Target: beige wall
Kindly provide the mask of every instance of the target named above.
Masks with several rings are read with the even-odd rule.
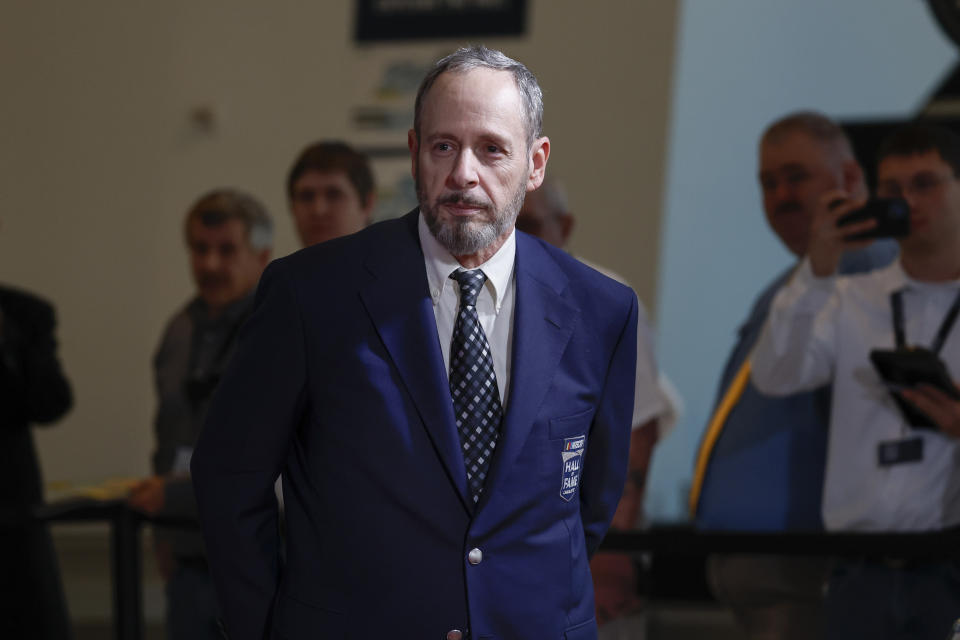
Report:
[[[181,215],[196,195],[214,186],[236,185],[265,200],[278,221],[277,256],[296,248],[283,197],[282,179],[293,154],[308,141],[328,135],[353,140],[349,108],[369,91],[368,69],[397,56],[429,60],[460,42],[437,42],[357,48],[351,41],[352,2],[237,1],[196,3],[179,0],[165,3],[86,2],[24,3],[6,9],[0,28],[0,120],[4,137],[0,146],[0,281],[32,289],[53,301],[58,309],[62,359],[75,387],[76,409],[58,426],[37,435],[47,480],[95,480],[112,475],[145,474],[152,445],[150,358],[166,318],[192,293],[180,233]],[[485,40],[527,63],[538,74],[546,94],[546,130],[554,142],[549,170],[567,181],[579,220],[573,250],[626,275],[649,305],[653,302],[676,1],[659,0],[585,3],[578,0],[531,0],[529,38]],[[216,114],[216,127],[209,134],[190,125],[190,110],[208,104]]]

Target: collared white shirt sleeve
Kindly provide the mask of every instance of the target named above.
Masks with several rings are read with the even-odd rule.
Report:
[[[801,261],[790,280],[775,296],[763,330],[750,359],[753,382],[761,392],[771,395],[785,395],[814,389],[829,382],[833,372],[835,347],[835,316],[837,309],[837,276],[818,278],[813,273],[809,260],[805,258]]]
[[[496,379],[502,407],[506,410],[510,380],[510,364],[512,351],[513,323],[515,303],[515,274],[516,238],[514,230],[494,256],[478,267],[483,271],[487,279],[477,299],[476,306],[479,320],[490,345]],[[456,281],[449,278],[450,274],[464,267],[432,236],[420,212],[418,223],[419,238],[424,257],[427,277],[445,369],[449,375],[451,342],[459,304],[460,290]]]
[[[791,281],[775,298],[768,322],[752,356],[754,380],[760,391],[786,393],[813,388],[829,381],[832,393],[823,504],[824,521],[828,530],[867,531],[921,531],[938,529],[960,524],[960,473],[956,473],[960,441],[936,431],[909,427],[870,360],[870,350],[895,348],[890,296],[894,291],[902,291],[905,331],[908,344],[930,347],[960,287],[960,282],[924,283],[911,280],[898,261],[885,268],[861,275],[816,279],[804,261]],[[922,439],[923,460],[882,466],[878,457],[878,445],[907,439]],[[951,331],[939,354],[954,380],[960,380],[960,325]],[[772,432],[781,425],[770,424]]]

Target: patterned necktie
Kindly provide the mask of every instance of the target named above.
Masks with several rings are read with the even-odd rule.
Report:
[[[449,276],[458,282],[461,291],[459,311],[456,319],[451,343],[449,380],[456,422],[464,457],[469,490],[474,503],[479,501],[497,440],[502,414],[502,409],[489,344],[479,320],[475,305],[477,297],[487,277],[481,270],[457,270]]]

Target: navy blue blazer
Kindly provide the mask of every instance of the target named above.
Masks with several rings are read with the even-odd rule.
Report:
[[[254,310],[242,332],[236,354],[217,391],[193,458],[192,472],[211,569],[227,632],[232,639],[379,638],[443,639],[455,628],[471,639],[595,638],[594,601],[588,561],[609,525],[625,482],[631,421],[636,350],[637,299],[632,291],[533,237],[517,232],[516,290],[511,383],[502,430],[483,496],[476,507],[468,497],[465,472],[417,230],[417,210],[400,219],[379,223],[356,234],[309,248],[271,263],[260,282]],[[274,480],[283,473],[287,562],[279,565]],[[467,559],[474,548],[483,554],[478,564]]]

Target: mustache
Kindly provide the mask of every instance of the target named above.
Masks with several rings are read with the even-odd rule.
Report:
[[[476,198],[467,194],[455,192],[438,197],[437,205],[450,204],[461,204],[474,207],[489,209],[492,204],[482,199]]]
[[[229,281],[229,278],[220,275],[208,274],[200,274],[197,278],[198,285],[202,287],[213,286],[221,286],[225,284]]]
[[[785,202],[777,206],[774,210],[774,214],[782,214],[799,213],[803,211],[803,207],[800,202],[793,201]]]

